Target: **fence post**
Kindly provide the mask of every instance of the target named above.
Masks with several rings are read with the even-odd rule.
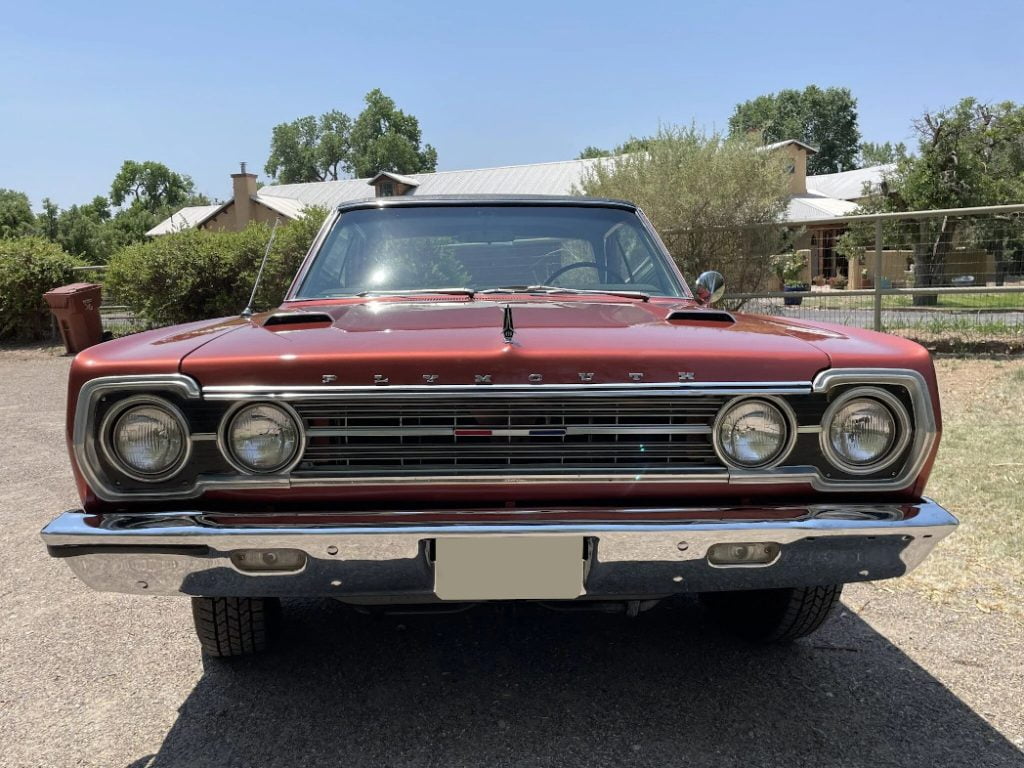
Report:
[[[883,236],[883,224],[881,218],[876,218],[875,223],[875,248],[874,271],[874,318],[873,327],[875,331],[882,331],[882,258]]]

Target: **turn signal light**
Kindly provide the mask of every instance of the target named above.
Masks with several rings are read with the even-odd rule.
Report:
[[[302,550],[292,549],[244,549],[231,552],[230,558],[234,566],[244,572],[268,572],[297,571],[302,569],[306,562],[306,554]]]
[[[709,548],[707,558],[711,565],[721,566],[767,565],[773,563],[779,556],[781,549],[779,544],[771,542],[752,542],[750,543],[738,543],[716,544]]]

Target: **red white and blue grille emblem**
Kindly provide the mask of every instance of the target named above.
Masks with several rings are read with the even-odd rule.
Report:
[[[538,437],[562,437],[566,435],[566,429],[562,428],[516,429],[490,429],[456,428],[452,431],[455,437]]]

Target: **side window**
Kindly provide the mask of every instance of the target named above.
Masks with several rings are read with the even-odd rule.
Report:
[[[661,287],[662,281],[660,272],[647,244],[642,240],[634,228],[629,226],[620,226],[608,238],[609,251],[608,255],[610,264],[620,266],[623,278],[632,283]]]
[[[343,276],[345,272],[351,270],[349,252],[353,250],[353,242],[358,239],[353,233],[353,228],[336,228],[317,255],[308,279],[301,293],[306,296],[320,296],[338,292],[344,283]]]

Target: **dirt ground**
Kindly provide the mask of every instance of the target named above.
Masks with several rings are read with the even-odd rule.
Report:
[[[841,612],[817,635],[787,648],[753,648],[716,633],[692,599],[665,603],[633,620],[619,615],[553,613],[534,606],[494,606],[442,617],[371,617],[330,601],[286,601],[287,639],[283,649],[258,659],[229,663],[201,660],[185,598],[124,596],[91,592],[45,552],[37,532],[55,514],[78,503],[63,446],[64,386],[69,360],[49,350],[0,351],[3,388],[0,409],[0,662],[0,766],[143,768],[214,766],[502,766],[652,765],[706,766],[1024,766],[1024,621],[1020,614],[1021,522],[1022,443],[1015,433],[1024,382],[1024,362],[939,360],[949,442],[929,491],[965,522],[918,572],[903,580],[848,587]]]

